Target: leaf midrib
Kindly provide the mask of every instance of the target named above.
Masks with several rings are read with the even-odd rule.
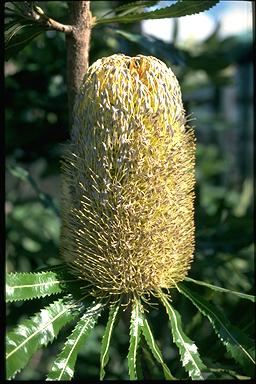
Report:
[[[151,341],[152,344],[156,354],[157,354],[158,357],[160,361],[164,364],[165,364],[163,360],[156,347],[155,341],[150,328],[147,320],[145,318],[144,323],[146,325]]]
[[[108,335],[106,346],[104,353],[102,356],[102,362],[104,362],[105,358],[106,354],[107,356],[108,351],[111,338],[112,334],[112,332],[116,316],[117,313],[119,309],[118,305],[114,312]]]
[[[12,285],[7,285],[8,288],[16,289],[20,288],[20,289],[24,288],[28,288],[40,286],[52,285],[56,284],[65,283],[74,282],[78,282],[78,280],[77,279],[74,279],[70,280],[58,280],[47,282],[38,283],[22,285],[10,286]]]
[[[198,368],[197,364],[194,359],[190,352],[186,346],[186,342],[185,345],[182,341],[183,339],[178,328],[178,324],[177,323],[175,314],[171,306],[170,307],[170,308],[174,316],[173,315],[175,324],[178,334],[180,335],[180,339],[184,346],[184,347],[191,357],[192,360],[198,371],[201,372],[199,366]],[[204,378],[200,373],[200,376],[199,376],[203,381],[204,379]]]
[[[15,348],[8,354],[6,354],[6,360],[16,352],[31,339],[40,332],[45,329],[48,325],[52,323],[59,317],[68,310],[79,302],[83,300],[86,296],[83,297],[72,304],[69,305],[53,318],[36,331],[33,333],[20,344]]]
[[[138,339],[139,327],[140,325],[138,321],[136,321],[136,327],[135,342],[135,346],[133,352],[133,359],[134,371],[136,372],[136,376],[137,376],[136,363],[136,356],[138,344]],[[135,314],[136,312],[136,319],[138,319],[139,315],[139,311],[138,304],[136,301]]]
[[[61,380],[61,378],[66,368],[71,355],[72,355],[73,351],[75,348],[80,339],[81,336],[84,331],[84,330],[91,319],[89,318],[90,319],[85,319],[85,323],[80,332],[77,338],[76,337],[76,341],[72,347],[65,361],[64,366],[62,369],[58,378],[58,380]]]

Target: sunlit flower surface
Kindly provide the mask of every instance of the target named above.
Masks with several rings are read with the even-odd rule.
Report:
[[[157,294],[158,288],[171,288],[186,275],[193,257],[194,245],[194,219],[193,215],[195,143],[193,130],[186,125],[179,84],[171,69],[155,57],[141,55],[133,57],[118,54],[98,60],[89,68],[76,101],[71,141],[66,152],[62,165],[62,245],[61,254],[74,273],[90,285],[93,294],[102,297],[124,294],[130,297],[147,293]]]

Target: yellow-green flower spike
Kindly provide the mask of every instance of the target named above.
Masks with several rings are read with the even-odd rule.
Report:
[[[184,279],[192,261],[194,249],[194,183],[195,143],[193,130],[187,126],[178,82],[171,69],[155,57],[138,55],[134,58],[119,54],[97,60],[91,67],[86,74],[75,105],[71,143],[65,156],[62,168],[62,229],[61,252],[64,259],[80,278],[92,285],[94,294],[99,297],[126,294],[130,297],[156,292],[161,288],[174,287],[176,283]]]

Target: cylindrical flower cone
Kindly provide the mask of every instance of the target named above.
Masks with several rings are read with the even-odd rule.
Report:
[[[172,71],[162,61],[150,56],[142,56],[130,57],[120,54],[98,60],[89,68],[76,101],[74,112],[74,122],[70,143],[62,165],[62,221],[61,254],[76,275],[92,286],[92,292],[99,297],[124,294],[130,296],[151,293],[156,294],[160,288],[171,288],[185,277],[192,261],[194,249],[194,182],[195,143],[193,130],[187,126],[178,82]]]

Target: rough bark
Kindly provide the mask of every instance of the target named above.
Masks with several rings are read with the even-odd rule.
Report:
[[[69,123],[71,129],[73,118],[73,109],[75,97],[80,87],[83,78],[88,68],[90,38],[91,24],[90,1],[69,1],[68,3],[70,18],[70,23],[72,26],[72,32],[66,35],[67,57],[67,81],[68,95],[69,117]]]

